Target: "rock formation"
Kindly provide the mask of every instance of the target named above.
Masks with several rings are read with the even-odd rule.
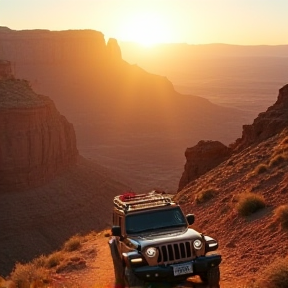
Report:
[[[117,59],[116,60],[122,59],[122,55],[120,47],[118,44],[117,40],[113,38],[110,38],[107,43],[107,45],[108,55],[110,56],[109,59],[113,60]]]
[[[11,67],[7,61],[0,61],[0,135],[1,139],[0,144],[0,191],[3,192],[25,189],[43,184],[68,167],[76,163],[78,152],[76,146],[76,139],[73,127],[57,110],[53,102],[48,97],[39,95],[33,92],[28,81],[25,80],[13,79],[11,72]]]
[[[190,182],[209,171],[224,161],[228,159],[231,155],[231,149],[226,146],[218,141],[202,141],[204,140],[198,142],[196,146],[186,149],[185,153],[186,161],[185,168],[179,183],[179,191],[186,185]]]
[[[178,191],[184,188],[185,185],[206,173],[227,159],[233,154],[237,153],[248,147],[259,143],[275,135],[283,130],[288,124],[288,84],[279,90],[278,98],[274,105],[268,108],[266,112],[260,113],[251,125],[243,125],[242,137],[238,139],[227,147],[223,144],[217,141],[200,141],[196,146],[186,149],[185,155],[186,159],[186,162],[182,176],[179,183]]]
[[[100,32],[92,30],[80,30],[54,31],[52,32],[48,30],[28,30],[16,31],[1,27],[0,32],[1,42],[0,59],[6,59],[18,64],[29,64],[40,63],[55,64],[68,63],[72,62],[75,63],[92,61],[101,62],[107,58],[107,49],[104,37],[104,35]]]
[[[240,151],[253,144],[256,144],[278,133],[288,126],[288,84],[279,90],[278,98],[274,105],[268,108],[266,112],[260,113],[251,125],[244,125],[243,127],[242,138],[237,139],[235,143],[231,145],[234,151]]]

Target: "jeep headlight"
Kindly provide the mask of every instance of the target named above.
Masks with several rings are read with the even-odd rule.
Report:
[[[150,258],[155,257],[155,256],[157,252],[156,248],[152,247],[148,247],[150,248],[147,248],[145,254],[146,252],[146,255]]]
[[[194,241],[193,244],[193,245],[196,250],[200,250],[202,248],[203,244],[201,240],[198,239]]]

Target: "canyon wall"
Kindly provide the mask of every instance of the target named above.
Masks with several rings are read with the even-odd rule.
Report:
[[[2,61],[0,64],[3,68],[0,77],[0,186],[0,192],[3,192],[26,189],[44,184],[66,168],[76,163],[78,154],[75,133],[72,124],[67,121],[65,117],[58,112],[52,100],[45,96],[38,95],[32,90],[28,81],[10,78],[12,74],[7,73],[7,62]]]
[[[261,113],[256,117],[251,125],[243,125],[242,137],[238,139],[228,147],[217,141],[201,141],[196,145],[186,149],[185,153],[186,161],[183,174],[179,182],[178,191],[182,190],[187,184],[203,175],[223,162],[233,155],[240,152],[249,146],[256,145],[275,135],[288,126],[288,84],[279,89],[277,101],[264,112]]]
[[[105,42],[104,35],[100,32],[92,30],[80,30],[76,31],[72,30],[63,31],[35,30],[25,30],[17,31],[4,27],[0,27],[1,46],[0,53],[0,59],[6,59],[18,64],[41,63],[51,64],[58,63],[58,64],[72,62],[74,63],[94,60],[95,61],[101,61],[108,56],[107,48]]]

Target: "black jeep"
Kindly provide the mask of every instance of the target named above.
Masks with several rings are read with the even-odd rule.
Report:
[[[146,194],[125,193],[114,198],[113,224],[112,231],[112,236],[109,241],[114,266],[116,285],[118,287],[131,287],[136,286],[144,287],[146,283],[158,282],[167,283],[176,283],[184,280],[194,275],[199,275],[202,281],[211,287],[219,287],[220,276],[219,265],[221,261],[221,256],[217,254],[208,253],[217,249],[218,245],[217,241],[210,237],[196,231],[188,226],[194,223],[194,214],[189,214],[185,217],[179,205],[171,200],[166,194],[162,192],[153,191]]]

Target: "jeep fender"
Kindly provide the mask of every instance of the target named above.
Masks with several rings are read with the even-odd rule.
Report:
[[[131,259],[144,258],[137,252],[139,251],[133,251],[126,253],[122,253],[122,257],[126,267],[130,268],[131,266]]]

